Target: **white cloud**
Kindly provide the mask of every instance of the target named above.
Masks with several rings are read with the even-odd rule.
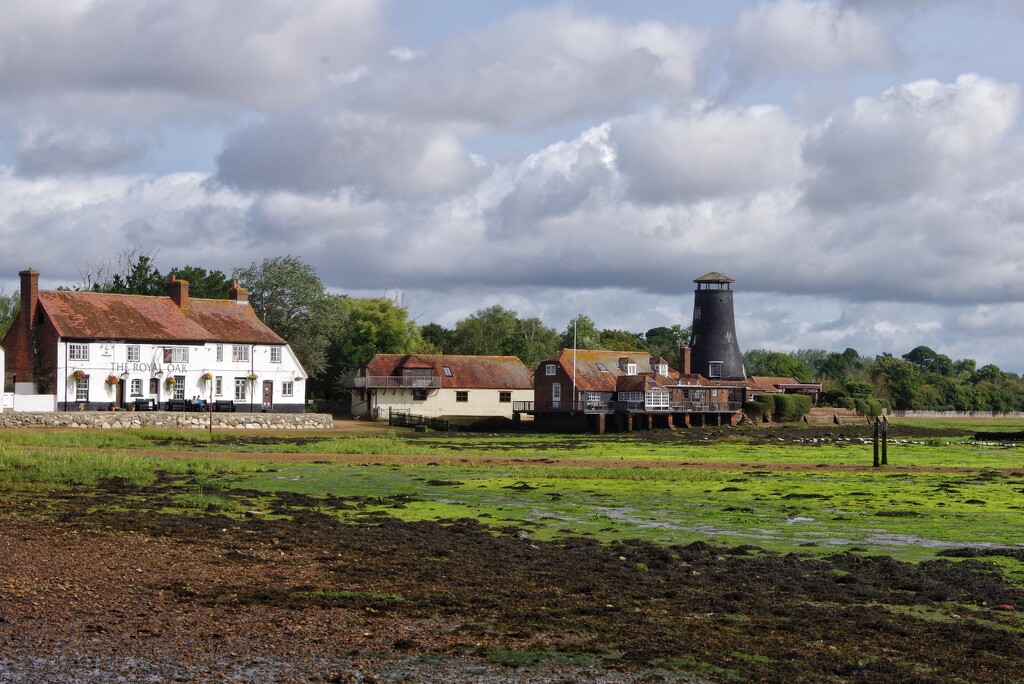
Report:
[[[1019,87],[970,74],[961,76],[951,85],[934,81],[919,81],[890,89],[878,96],[858,98],[851,106],[833,116],[807,144],[806,159],[815,167],[815,174],[808,186],[808,200],[812,205],[824,207],[846,206],[862,202],[875,203],[902,199],[923,191],[945,189],[971,178],[973,170],[983,156],[993,151],[1016,124],[1019,99]]]
[[[760,2],[755,9],[745,11],[739,19],[733,35],[733,67],[742,79],[749,79],[759,74],[775,74],[792,70],[821,73],[853,67],[865,67],[875,69],[893,69],[900,60],[899,48],[884,27],[867,14],[845,7],[833,0],[779,0],[775,2]]]
[[[21,130],[16,152],[19,171],[29,175],[38,175],[108,171],[137,160],[143,155],[142,144],[132,144],[110,130],[82,125],[56,126],[43,122],[27,124]]]
[[[615,121],[610,138],[616,154],[619,169],[630,179],[632,196],[649,203],[692,201],[728,195],[751,195],[774,188],[792,186],[802,179],[801,145],[804,133],[779,107],[757,106],[742,110],[720,109],[672,114],[659,110]]]
[[[625,24],[563,6],[517,13],[482,31],[460,35],[429,53],[382,65],[346,96],[364,107],[389,111],[400,107],[406,114],[441,120],[467,120],[498,127],[519,128],[582,119],[586,120],[630,110],[639,98],[674,99],[692,95],[701,77],[703,52],[708,40],[706,32],[694,28],[653,22]]]

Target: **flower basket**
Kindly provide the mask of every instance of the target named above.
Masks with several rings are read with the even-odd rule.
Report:
[[[169,388],[173,387],[176,383],[176,379],[173,377],[169,377],[165,379],[165,386]]]
[[[120,380],[118,376],[112,374],[107,376],[105,380],[105,384],[109,386],[114,386],[118,384]]]
[[[201,375],[201,380],[205,381],[209,381],[213,379],[213,374],[209,372],[206,372]]]
[[[255,382],[258,378],[257,374],[253,373],[252,373],[247,376],[247,379],[251,382]]]
[[[75,380],[79,380],[86,379],[87,375],[84,371],[80,370],[76,370],[71,373],[71,378]]]

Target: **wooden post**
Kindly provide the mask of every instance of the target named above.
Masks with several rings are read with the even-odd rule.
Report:
[[[877,467],[880,465],[879,454],[879,435],[880,429],[879,420],[876,419],[874,427],[873,438],[873,467]]]
[[[887,457],[888,425],[887,418],[883,417],[881,421],[882,424],[881,429],[882,434],[881,455],[881,465],[887,465]]]

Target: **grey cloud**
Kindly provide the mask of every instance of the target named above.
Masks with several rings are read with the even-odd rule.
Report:
[[[126,141],[109,130],[79,126],[53,126],[46,124],[36,124],[23,128],[15,153],[19,171],[29,175],[102,172],[115,169],[140,159],[144,153],[143,146],[139,142]]]
[[[350,186],[370,196],[384,195],[413,197],[448,194],[462,190],[477,180],[486,169],[484,164],[469,153],[452,131],[417,124],[395,117],[321,115],[311,112],[295,112],[270,117],[229,137],[217,160],[218,180],[230,186],[249,191],[288,190],[298,192],[326,193]]]
[[[596,197],[602,202],[608,202],[615,191],[615,175],[608,160],[609,152],[596,130],[592,140],[585,139],[572,144],[561,144],[530,159],[515,180],[511,190],[496,207],[487,211],[484,216],[490,227],[490,234],[497,238],[516,239],[525,236],[541,236],[544,221],[564,217],[578,210]]]

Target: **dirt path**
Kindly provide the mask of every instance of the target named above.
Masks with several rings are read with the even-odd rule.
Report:
[[[1024,468],[1009,468],[949,466],[889,465],[876,468],[869,462],[862,464],[764,462],[752,461],[688,461],[631,459],[627,460],[544,457],[531,458],[468,454],[446,455],[314,454],[276,452],[202,451],[166,449],[131,449],[129,453],[152,457],[182,459],[216,459],[250,461],[308,463],[340,463],[377,465],[400,464],[418,465],[439,464],[467,464],[487,466],[571,467],[602,468],[693,469],[725,471],[748,471],[752,469],[767,472],[870,472],[950,473],[997,472],[1014,476],[1024,476]],[[76,451],[107,453],[109,449],[75,447]],[[52,451],[54,447],[23,446],[22,449]]]

